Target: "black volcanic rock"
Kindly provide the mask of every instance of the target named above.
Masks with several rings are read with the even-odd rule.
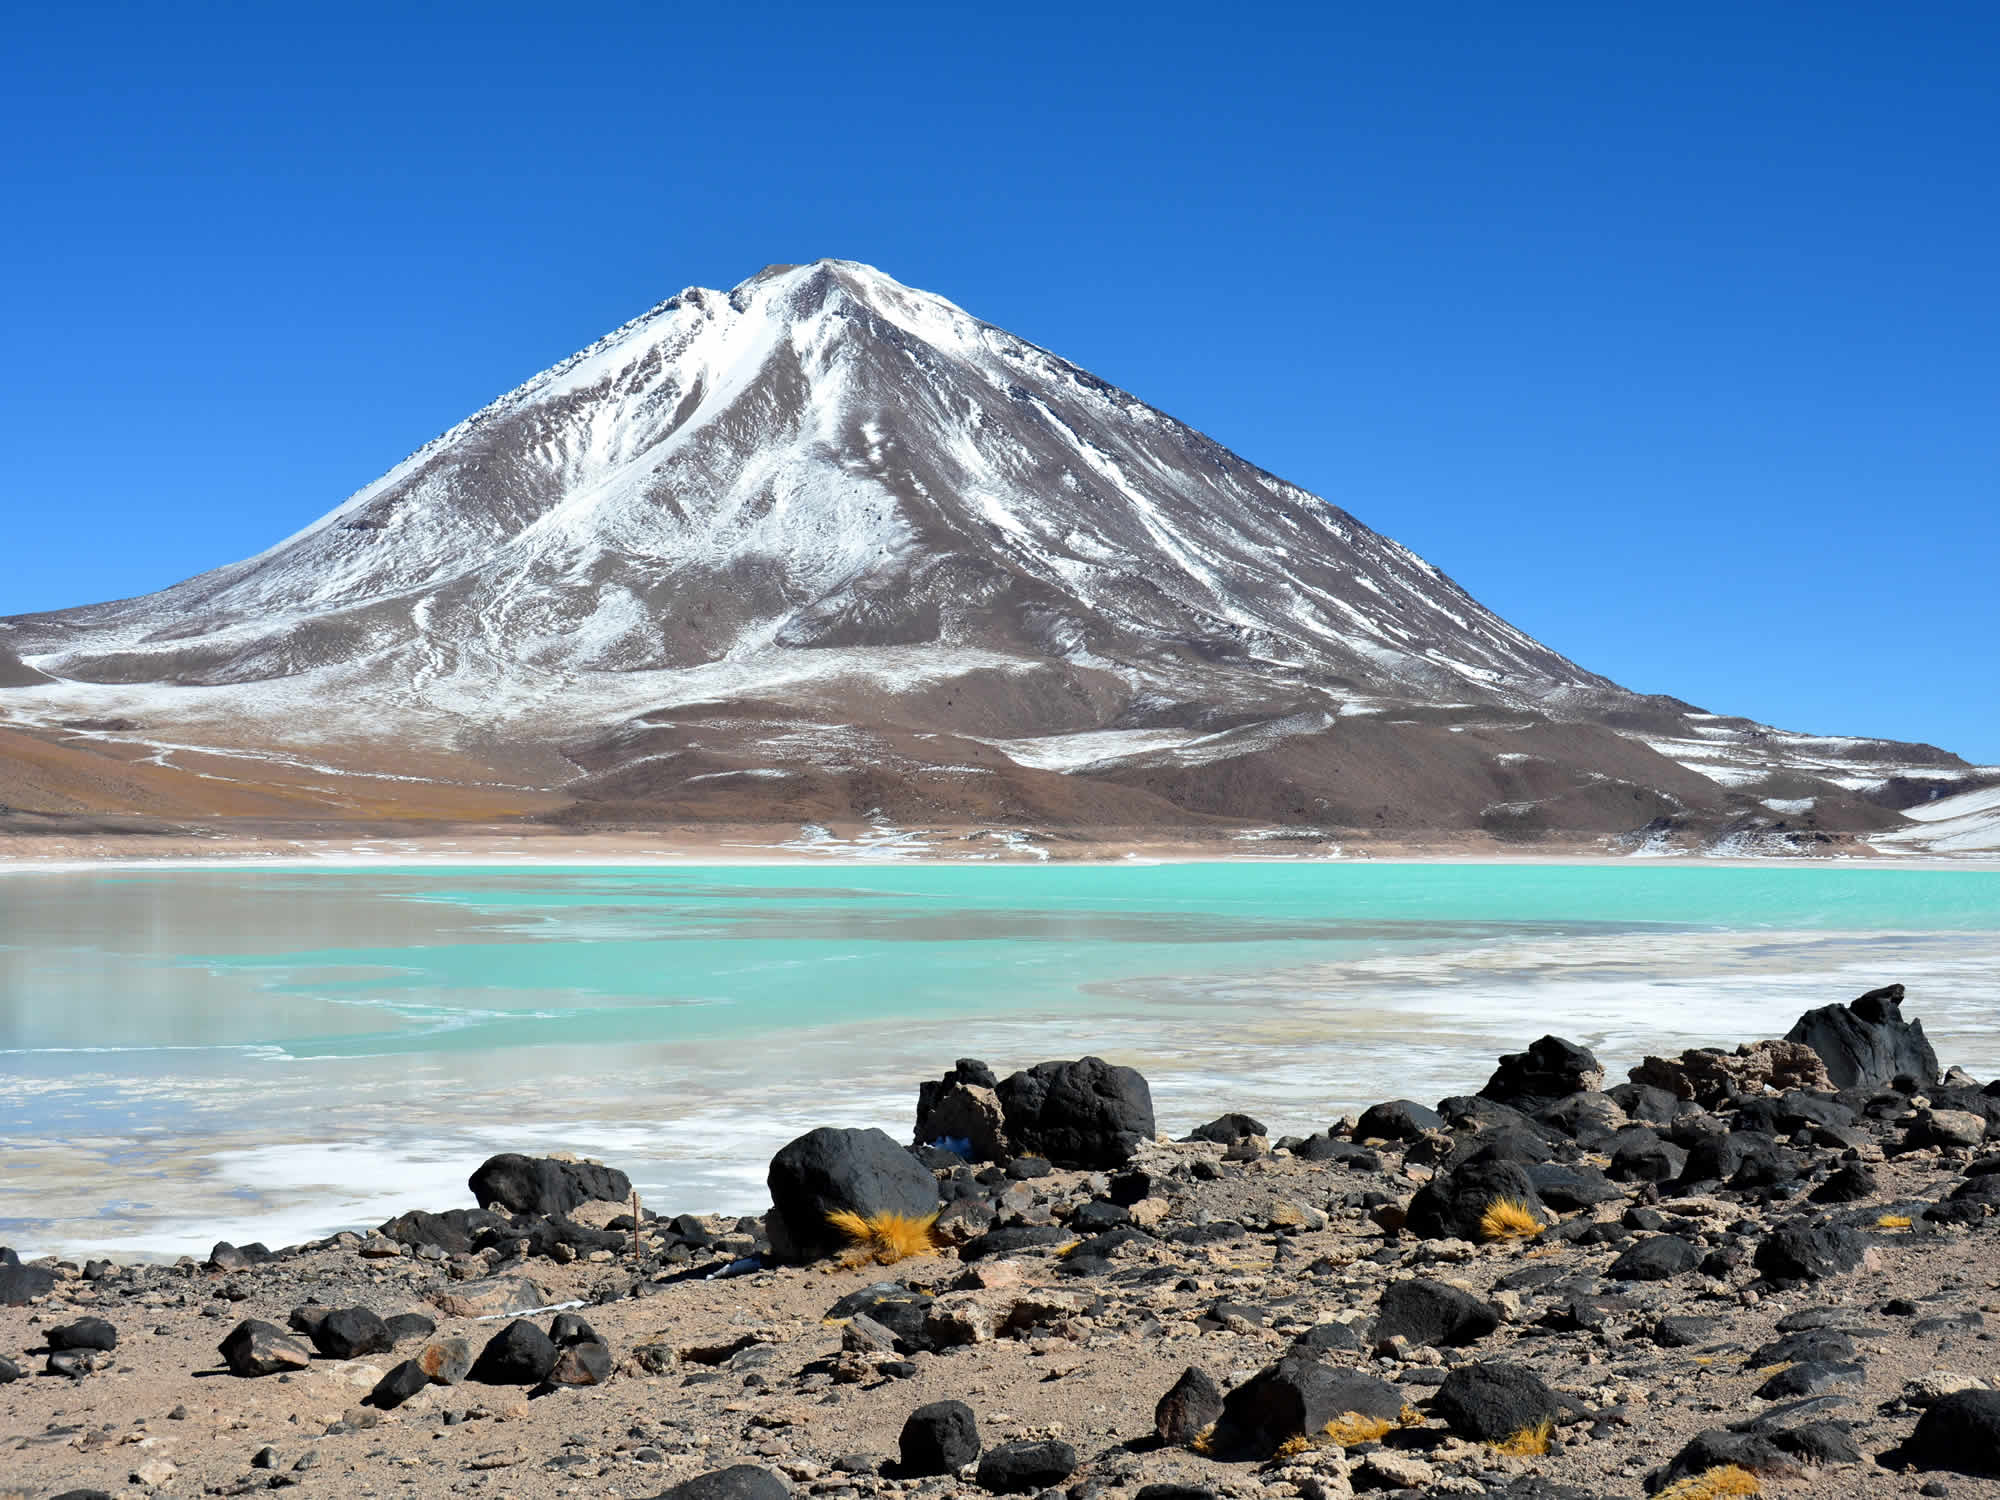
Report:
[[[1966,1390],[1946,1396],[1925,1411],[1896,1457],[1921,1469],[1953,1471],[1970,1475],[2000,1475],[2000,1391]]]
[[[1074,1472],[1078,1463],[1078,1456],[1072,1445],[1056,1440],[1024,1441],[1006,1443],[987,1450],[978,1462],[977,1481],[980,1487],[994,1493],[1022,1493],[1043,1491],[1060,1484]]]
[[[1561,1422],[1579,1411],[1577,1402],[1549,1388],[1533,1371],[1519,1364],[1495,1361],[1459,1365],[1447,1375],[1434,1400],[1433,1410],[1456,1435],[1484,1442],[1498,1442],[1545,1422]]]
[[[498,1204],[514,1214],[563,1215],[593,1200],[620,1202],[630,1200],[631,1184],[625,1173],[599,1165],[506,1153],[490,1158],[470,1176],[468,1185],[476,1201],[483,1206]]]
[[[1900,1006],[1906,992],[1901,984],[1892,984],[1867,993],[1845,1006],[1827,1006],[1805,1013],[1786,1035],[1786,1040],[1807,1043],[1821,1056],[1837,1089],[1880,1087],[1893,1084],[1900,1076],[1915,1079],[1921,1087],[1932,1087],[1940,1080],[1937,1058],[1923,1032],[1921,1021],[1904,1021]]]
[[[1393,1283],[1382,1293],[1372,1334],[1378,1341],[1400,1336],[1415,1346],[1441,1346],[1469,1344],[1493,1332],[1499,1326],[1499,1312],[1492,1305],[1454,1287],[1419,1277]]]
[[[1144,1078],[1135,1070],[1088,1056],[1073,1062],[1045,1062],[1001,1080],[997,1092],[1005,1113],[1007,1131],[1019,1150],[1036,1152],[1060,1166],[1090,1168],[1115,1167],[1128,1162],[1138,1146],[1153,1137],[1155,1125],[1150,1091]]]
[[[1773,1282],[1784,1285],[1816,1280],[1854,1269],[1861,1262],[1867,1248],[1865,1239],[1857,1231],[1828,1223],[1809,1223],[1781,1226],[1758,1245],[1753,1261],[1757,1270]]]
[[[365,1308],[342,1308],[330,1311],[315,1321],[309,1334],[314,1346],[321,1354],[333,1359],[346,1360],[368,1354],[389,1352],[395,1345],[395,1335],[377,1314]]]
[[[1294,1351],[1226,1394],[1223,1413],[1215,1429],[1214,1444],[1218,1454],[1267,1457],[1290,1438],[1320,1433],[1335,1418],[1351,1414],[1393,1421],[1399,1418],[1405,1400],[1395,1388],[1370,1375],[1328,1366],[1307,1353]]]
[[[975,1415],[969,1406],[957,1400],[944,1400],[917,1408],[905,1421],[899,1437],[900,1470],[905,1478],[950,1474],[979,1458],[982,1447]]]
[[[1523,1100],[1552,1100],[1603,1087],[1604,1071],[1589,1049],[1552,1035],[1544,1035],[1521,1053],[1504,1055],[1480,1093],[1482,1097],[1517,1105]]]
[[[788,1143],[772,1159],[767,1176],[774,1208],[768,1227],[774,1252],[784,1259],[809,1260],[836,1253],[847,1246],[850,1238],[831,1222],[832,1215],[845,1212],[866,1218],[888,1214],[923,1220],[939,1211],[937,1180],[909,1152],[880,1130],[820,1127]]]
[[[555,1345],[537,1324],[519,1318],[492,1336],[472,1365],[469,1378],[480,1383],[499,1385],[533,1385],[545,1379],[556,1362],[558,1352]]]
[[[1435,1111],[1413,1101],[1398,1099],[1375,1104],[1363,1112],[1353,1131],[1353,1141],[1363,1142],[1373,1139],[1388,1141],[1412,1141],[1431,1131],[1443,1130],[1446,1126],[1443,1117]]]
[[[1155,1432],[1161,1443],[1170,1446],[1188,1446],[1220,1418],[1224,1408],[1223,1395],[1211,1376],[1198,1367],[1190,1366],[1155,1406]]]
[[[785,1481],[768,1469],[748,1464],[741,1464],[699,1475],[665,1491],[653,1500],[792,1500],[792,1491]]]
[[[1525,1169],[1515,1161],[1489,1160],[1470,1163],[1440,1174],[1417,1191],[1409,1207],[1405,1228],[1424,1239],[1449,1237],[1478,1241],[1481,1237],[1481,1220],[1492,1205],[1503,1200],[1519,1203],[1538,1214],[1543,1206]]]

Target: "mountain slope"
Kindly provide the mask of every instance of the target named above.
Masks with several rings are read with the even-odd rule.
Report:
[[[692,287],[492,403],[312,525],[261,554],[143,598],[0,621],[0,713],[45,730],[117,714],[144,740],[169,724],[203,748],[333,748],[357,764],[400,742],[463,760],[439,780],[493,776],[568,790],[583,811],[838,815],[886,806],[947,817],[1159,821],[1255,817],[1326,824],[1610,832],[1680,815],[1725,819],[1747,796],[1672,747],[1707,743],[1670,700],[1639,699],[1522,634],[1408,550],[1131,396],[933,296],[849,261],[767,269],[726,294]],[[1555,721],[1581,727],[1530,752],[1489,746]],[[788,775],[822,791],[787,803],[773,784]],[[965,793],[966,779],[998,775],[1013,791]],[[1480,755],[1447,743],[1473,728]],[[1619,713],[1654,727],[1611,732]],[[865,767],[872,791],[842,779]]]

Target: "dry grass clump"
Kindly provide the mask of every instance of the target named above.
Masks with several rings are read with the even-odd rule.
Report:
[[[1876,1227],[1885,1230],[1900,1230],[1912,1228],[1913,1220],[1909,1215],[1889,1214],[1883,1214],[1876,1220]]]
[[[1554,1422],[1548,1418],[1539,1423],[1526,1427],[1491,1445],[1494,1452],[1507,1457],[1541,1457],[1548,1453],[1554,1433]]]
[[[1523,1200],[1515,1198],[1499,1198],[1490,1203],[1482,1215],[1479,1228],[1482,1240],[1490,1243],[1533,1239],[1540,1236],[1544,1227],[1534,1210]]]
[[[1724,1465],[1682,1479],[1660,1491],[1653,1500],[1728,1500],[1732,1497],[1756,1497],[1762,1493],[1755,1475],[1737,1465]]]
[[[849,1257],[853,1264],[873,1263],[887,1265],[911,1257],[930,1253],[939,1246],[935,1231],[937,1212],[921,1217],[895,1213],[879,1213],[866,1216],[842,1209],[827,1216],[829,1224],[848,1238],[850,1244]]]
[[[1416,1408],[1405,1406],[1395,1419],[1370,1416],[1354,1411],[1335,1416],[1316,1433],[1295,1435],[1276,1449],[1272,1457],[1281,1460],[1288,1460],[1329,1445],[1343,1447],[1378,1441],[1395,1428],[1422,1425],[1425,1419]],[[1194,1446],[1196,1452],[1208,1454],[1198,1437]]]
[[[1355,1411],[1336,1416],[1322,1428],[1322,1434],[1328,1441],[1343,1447],[1379,1440],[1399,1424],[1394,1420],[1368,1416]]]

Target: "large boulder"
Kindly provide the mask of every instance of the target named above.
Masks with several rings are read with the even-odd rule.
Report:
[[[554,1343],[540,1327],[523,1318],[509,1324],[490,1339],[470,1368],[470,1378],[481,1383],[499,1385],[535,1385],[546,1378],[555,1364],[558,1352]]]
[[[1350,1416],[1389,1422],[1399,1421],[1405,1400],[1397,1389],[1373,1376],[1324,1364],[1307,1352],[1292,1352],[1228,1393],[1212,1440],[1217,1454],[1238,1457],[1267,1457],[1291,1438],[1319,1435],[1338,1418]]]
[[[1549,1388],[1534,1372],[1522,1365],[1496,1361],[1459,1365],[1447,1375],[1433,1403],[1433,1410],[1456,1435],[1487,1443],[1499,1442],[1546,1422],[1559,1423],[1571,1418],[1580,1409],[1575,1401]]]
[[[1155,1407],[1155,1433],[1163,1445],[1177,1447],[1190,1446],[1220,1418],[1224,1405],[1222,1393],[1211,1376],[1199,1367],[1189,1366]]]
[[[497,1205],[514,1214],[565,1215],[588,1201],[626,1202],[633,1191],[625,1173],[597,1164],[553,1158],[533,1158],[508,1152],[488,1159],[468,1179],[469,1188],[482,1208]]]
[[[1521,1163],[1502,1159],[1473,1160],[1453,1170],[1440,1173],[1418,1191],[1410,1203],[1404,1228],[1422,1238],[1453,1238],[1475,1241],[1487,1238],[1483,1227],[1486,1214],[1498,1202],[1518,1203],[1541,1223],[1551,1219]]]
[[[274,1325],[261,1320],[249,1319],[239,1323],[221,1342],[217,1350],[233,1374],[243,1377],[257,1377],[308,1368],[311,1360],[310,1350]]]
[[[1754,1257],[1754,1266],[1767,1280],[1786,1286],[1822,1279],[1859,1267],[1867,1250],[1867,1241],[1857,1230],[1828,1222],[1793,1223],[1778,1228],[1758,1245]]]
[[[1836,1089],[1888,1087],[1899,1077],[1912,1078],[1928,1089],[1941,1081],[1937,1059],[1918,1021],[1904,1021],[1900,1008],[1905,992],[1902,984],[1893,984],[1862,995],[1847,1006],[1832,1005],[1806,1012],[1787,1034],[1786,1040],[1810,1045],[1823,1061]]]
[[[1459,1288],[1419,1277],[1393,1283],[1383,1292],[1372,1336],[1378,1341],[1400,1336],[1414,1346],[1444,1346],[1469,1344],[1493,1332],[1500,1323],[1499,1309]]]
[[[27,1306],[33,1298],[47,1295],[54,1289],[57,1279],[55,1273],[47,1268],[21,1265],[16,1262],[0,1264],[0,1306]]]
[[[1658,1234],[1641,1238],[1619,1256],[1604,1274],[1610,1279],[1620,1281],[1661,1281],[1695,1270],[1703,1259],[1702,1249],[1693,1241],[1672,1234]]]
[[[1123,1165],[1156,1131],[1152,1102],[1147,1081],[1135,1070],[1089,1056],[1076,1061],[1048,1061],[1002,1079],[997,1088],[1008,1132],[1017,1151],[1040,1155],[1061,1167],[1093,1169]]]
[[[791,1490],[784,1480],[770,1470],[754,1465],[740,1464],[728,1468],[699,1475],[665,1491],[653,1500],[790,1500]]]
[[[849,1245],[849,1237],[829,1221],[834,1213],[853,1213],[865,1219],[883,1214],[925,1220],[939,1210],[936,1178],[907,1151],[881,1130],[820,1127],[789,1143],[772,1158],[767,1178],[774,1208],[766,1227],[775,1254],[783,1260],[806,1261],[837,1253]]]
[[[1078,1456],[1073,1446],[1059,1440],[1017,1440],[990,1449],[980,1458],[976,1480],[981,1488],[993,1493],[1034,1493],[1060,1486],[1077,1468]]]
[[[314,1320],[309,1335],[314,1346],[320,1354],[332,1359],[347,1360],[374,1353],[388,1353],[394,1348],[395,1337],[382,1318],[370,1309],[356,1307],[335,1309]]]
[[[77,1350],[108,1352],[117,1349],[118,1337],[115,1327],[103,1318],[87,1316],[73,1323],[50,1328],[46,1335],[47,1346],[54,1351]]]
[[[1600,1090],[1605,1076],[1595,1056],[1585,1047],[1547,1034],[1530,1045],[1526,1052],[1504,1055],[1480,1094],[1486,1098],[1511,1104],[1523,1100],[1555,1100],[1580,1092]]]
[[[1947,1470],[1973,1475],[2000,1475],[2000,1392],[1968,1389],[1945,1396],[1926,1410],[1899,1454],[1901,1460],[1926,1470]]]
[[[917,1408],[906,1420],[898,1439],[902,1477],[924,1477],[951,1474],[978,1459],[982,1448],[976,1418],[970,1407],[958,1400],[943,1400]]]
[[[1446,1122],[1439,1113],[1413,1101],[1397,1099],[1371,1105],[1361,1116],[1352,1133],[1354,1141],[1416,1141],[1428,1133],[1446,1129]]]
[[[483,1210],[452,1209],[441,1215],[414,1209],[381,1224],[378,1232],[388,1239],[415,1248],[431,1244],[450,1254],[469,1254],[475,1249],[474,1238],[481,1230],[503,1230],[509,1227],[504,1219]]]

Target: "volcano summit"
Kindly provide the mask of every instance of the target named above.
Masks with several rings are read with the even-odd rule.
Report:
[[[269,551],[143,598],[0,620],[0,801],[40,816],[347,820],[524,816],[581,824],[876,822],[1050,830],[1292,831],[1335,837],[1467,833],[1519,842],[1563,834],[1669,844],[1915,837],[1951,821],[1912,822],[1997,780],[1932,747],[1791,735],[1626,691],[1514,629],[1405,547],[1052,354],[856,262],[770,267],[727,293],[690,288],[499,399]]]

